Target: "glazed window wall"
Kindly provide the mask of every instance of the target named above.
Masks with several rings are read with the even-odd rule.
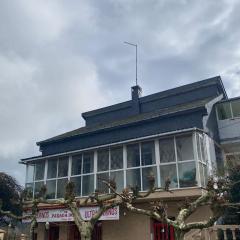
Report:
[[[240,99],[236,99],[238,100],[233,100],[229,102],[225,102],[218,105],[217,106],[217,111],[218,119],[221,120],[230,119],[238,117],[240,117]]]
[[[36,197],[42,185],[46,183],[47,189],[47,198],[51,199],[64,197],[64,185],[70,180],[75,183],[75,192],[76,196],[86,196],[92,193],[96,189],[101,193],[109,193],[109,190],[103,182],[103,180],[107,181],[110,179],[114,179],[117,185],[117,190],[120,191],[125,187],[132,186],[138,186],[140,191],[145,191],[149,188],[148,183],[148,175],[154,175],[156,180],[155,182],[157,187],[164,187],[166,180],[170,179],[171,183],[170,187],[173,189],[180,188],[186,188],[200,186],[206,186],[208,174],[208,156],[206,147],[207,143],[203,134],[194,132],[192,133],[174,136],[155,139],[116,146],[109,147],[58,158],[51,158],[33,165],[27,165],[26,187],[33,191]]]

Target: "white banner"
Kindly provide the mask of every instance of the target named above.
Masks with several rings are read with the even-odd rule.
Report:
[[[37,222],[64,222],[73,221],[73,217],[71,211],[67,209],[49,209],[43,210],[44,209],[40,210],[39,211],[37,215]],[[119,206],[117,206],[104,212],[100,219],[98,220],[119,220]],[[97,206],[95,207],[83,207],[79,209],[79,211],[81,215],[84,220],[90,220],[93,215],[98,211],[99,207]],[[31,211],[27,211],[22,215],[31,215]],[[29,218],[22,221],[26,223],[30,222]]]

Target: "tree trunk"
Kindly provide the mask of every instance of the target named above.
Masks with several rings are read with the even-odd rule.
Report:
[[[90,222],[82,222],[77,224],[76,224],[78,228],[79,232],[81,236],[81,240],[91,240],[92,233],[93,231],[93,227]]]
[[[182,231],[178,229],[175,229],[175,240],[184,240],[184,237],[186,232]]]

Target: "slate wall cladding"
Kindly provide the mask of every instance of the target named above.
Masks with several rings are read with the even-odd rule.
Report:
[[[56,142],[41,144],[42,155],[44,156],[53,154],[66,152],[76,150],[80,150],[86,148],[98,146],[141,137],[167,132],[196,127],[197,128],[203,129],[202,116],[206,114],[206,110],[202,108],[193,111],[181,113],[181,115],[176,115],[164,117],[148,120],[143,122],[135,123],[127,125],[121,127],[117,127],[110,129],[100,130],[95,132],[69,138],[65,138],[64,140]]]

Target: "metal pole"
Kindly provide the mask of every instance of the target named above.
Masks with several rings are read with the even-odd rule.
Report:
[[[137,44],[135,44],[128,42],[124,42],[124,43],[135,47],[136,49],[136,81],[135,79],[136,82],[136,86],[138,84],[137,77]]]

